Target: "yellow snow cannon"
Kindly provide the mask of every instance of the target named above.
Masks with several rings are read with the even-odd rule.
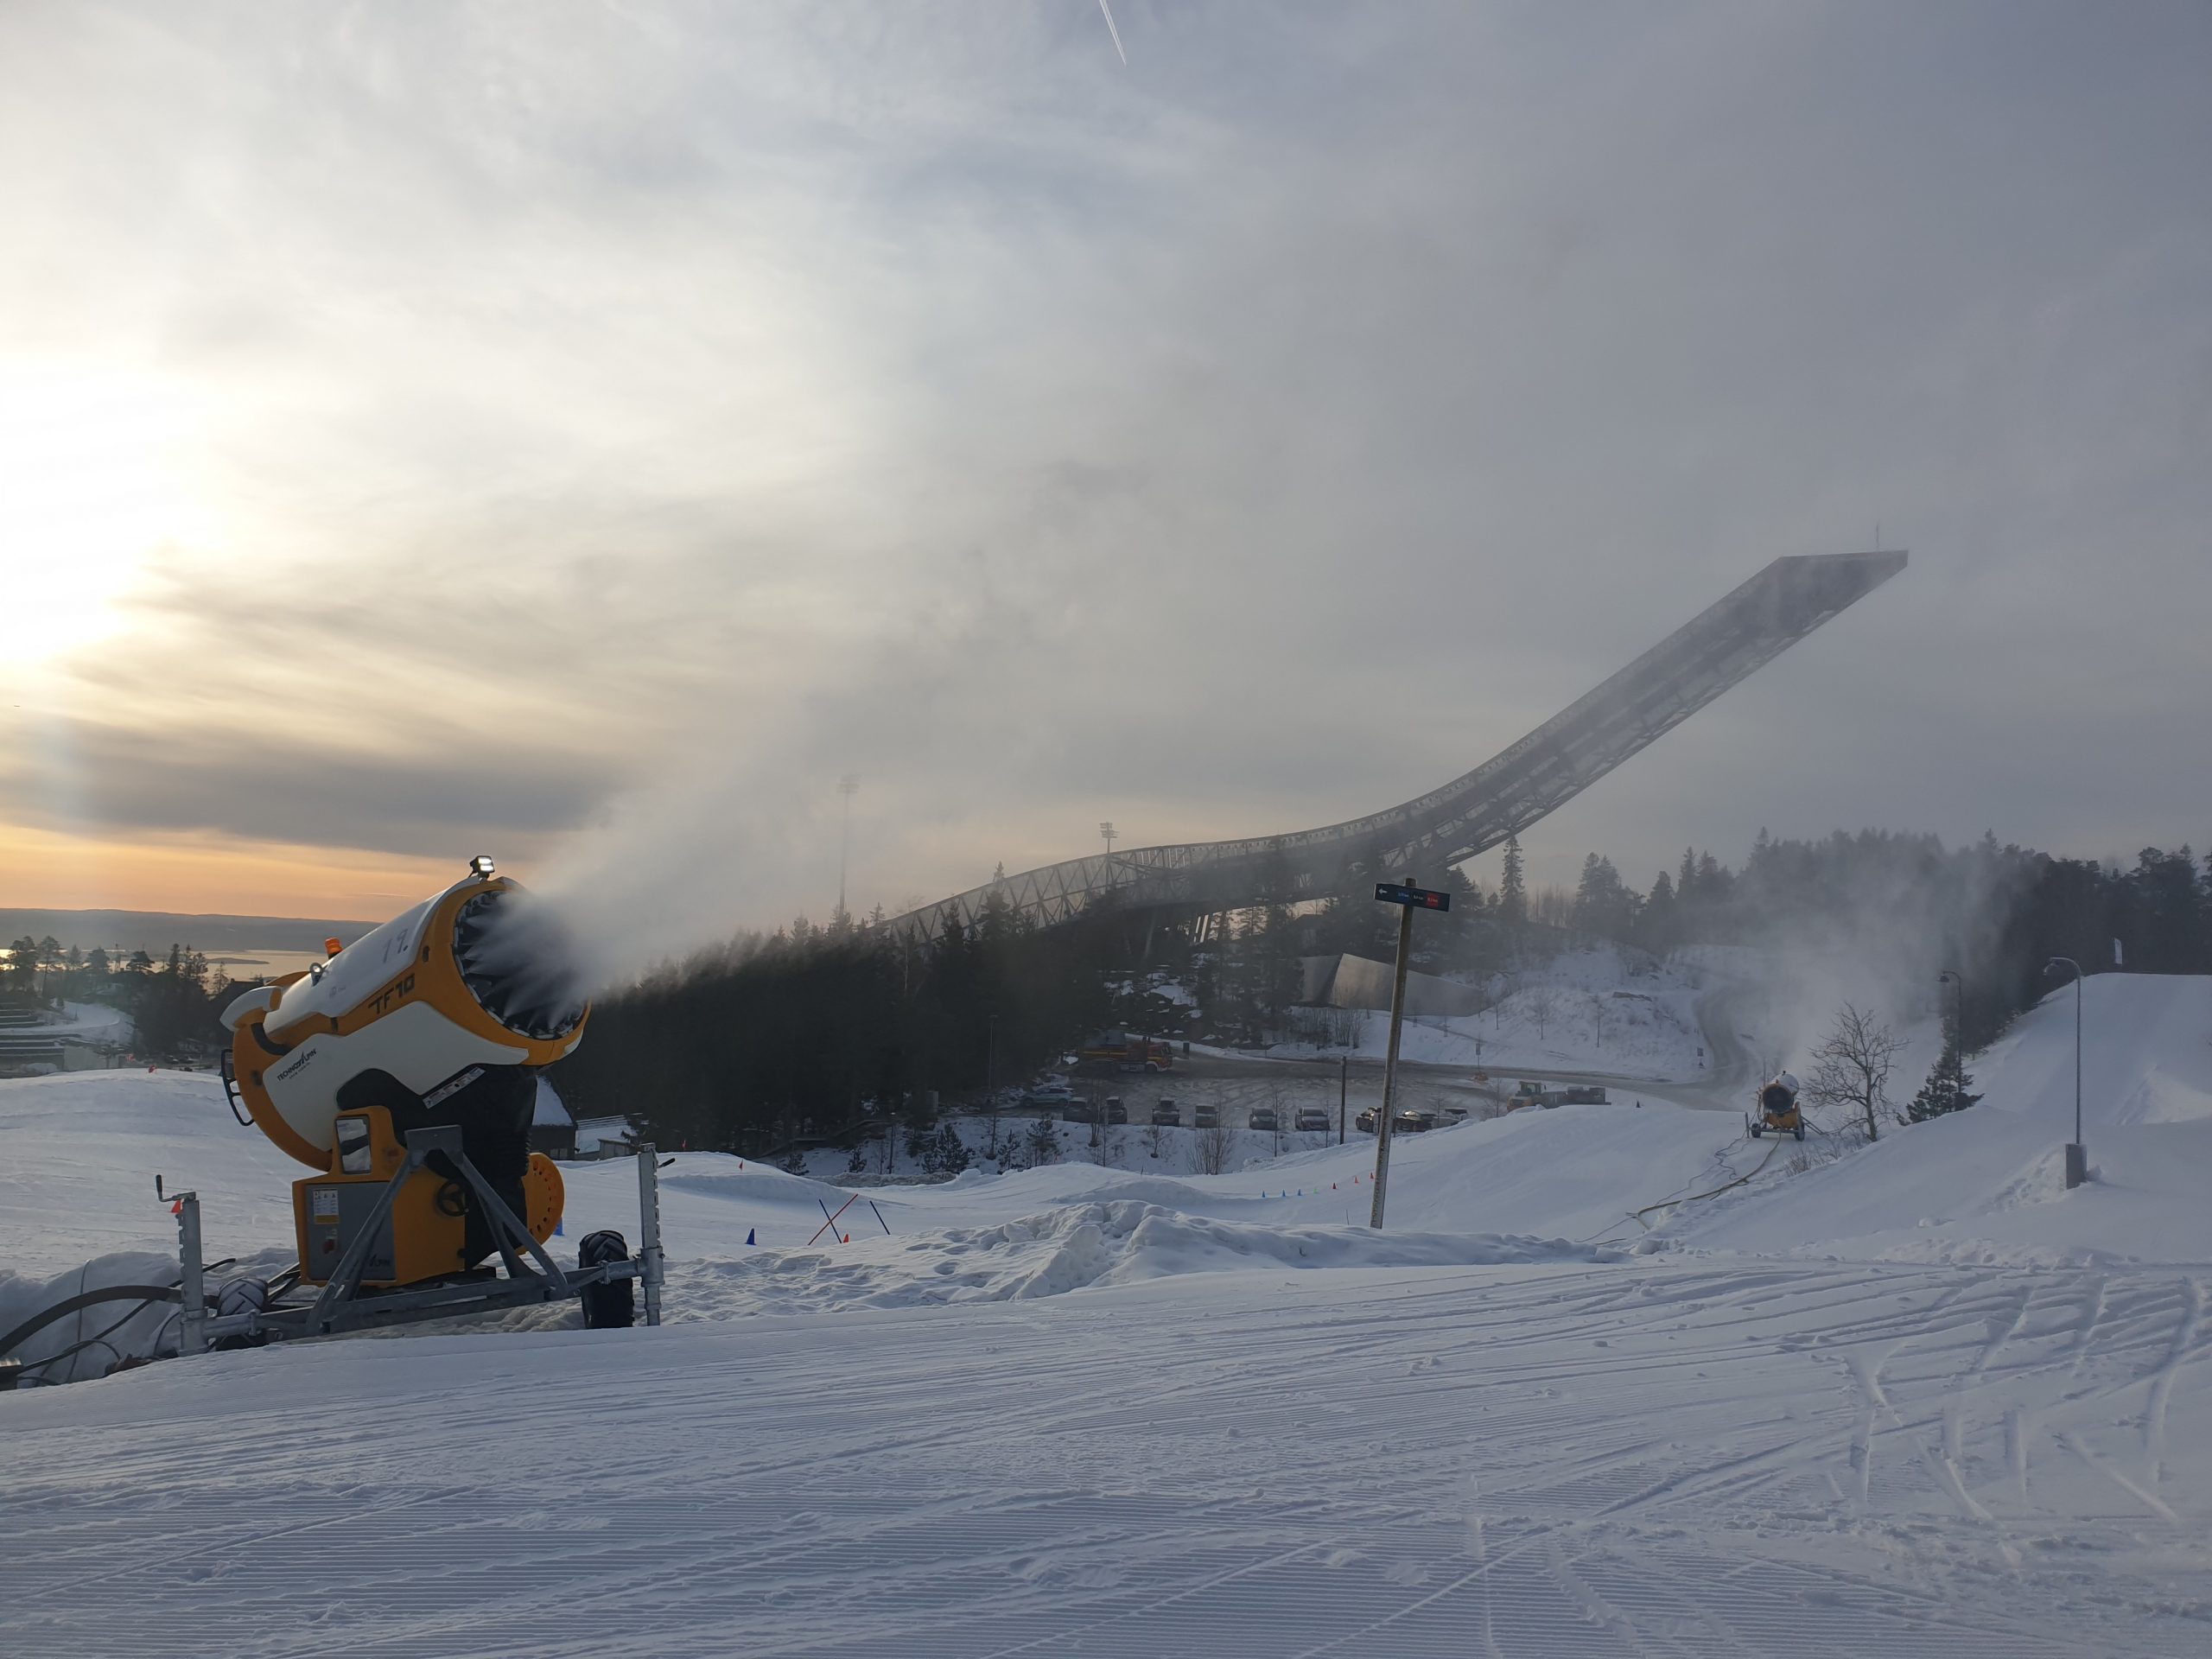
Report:
[[[1805,1139],[1805,1128],[1799,1103],[1800,1084],[1794,1075],[1785,1071],[1761,1088],[1758,1097],[1758,1115],[1750,1123],[1750,1135],[1756,1140],[1770,1131],[1775,1135],[1791,1134],[1799,1142]]]
[[[448,1152],[431,1152],[376,1222],[385,1190],[404,1162],[410,1130],[458,1130],[458,1149],[503,1205],[542,1245],[562,1217],[562,1182],[556,1167],[527,1146],[539,1070],[576,1047],[588,1013],[572,954],[544,910],[480,856],[464,879],[345,946],[329,940],[325,961],[238,996],[221,1015],[232,1036],[222,1072],[233,1109],[316,1173],[293,1185],[301,1280],[325,1283],[357,1230],[376,1229],[358,1281],[362,1286],[404,1286],[467,1271],[504,1245],[492,1211]]]

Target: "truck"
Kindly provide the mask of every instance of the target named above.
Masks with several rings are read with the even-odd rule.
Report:
[[[1114,1070],[1127,1072],[1165,1073],[1173,1068],[1173,1051],[1166,1042],[1116,1030],[1096,1033],[1077,1050],[1077,1064],[1084,1071],[1095,1074]]]

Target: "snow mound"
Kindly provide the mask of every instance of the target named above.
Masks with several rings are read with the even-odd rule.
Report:
[[[1077,1204],[1000,1224],[822,1250],[785,1250],[698,1266],[703,1284],[685,1286],[684,1302],[696,1291],[719,1307],[696,1310],[711,1318],[744,1310],[777,1313],[1027,1300],[1188,1274],[1276,1268],[1518,1266],[1622,1261],[1621,1251],[1555,1240],[1484,1235],[1373,1232],[1364,1229],[1285,1226],[1208,1219],[1132,1198]]]

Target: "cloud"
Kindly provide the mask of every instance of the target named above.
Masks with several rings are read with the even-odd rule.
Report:
[[[2209,150],[2202,12],[1967,5],[1920,14],[1804,8],[1126,7],[1127,73],[1082,5],[875,7],[18,10],[0,29],[0,163],[23,231],[0,257],[0,357],[102,360],[181,387],[196,421],[173,458],[198,493],[194,538],[147,561],[121,633],[10,688],[0,770],[51,779],[31,731],[76,731],[73,810],[88,828],[196,824],[413,852],[463,834],[542,849],[612,883],[628,823],[665,865],[714,866],[713,925],[828,908],[837,774],[858,770],[854,890],[864,908],[1087,849],[1109,816],[1137,842],[1305,827],[1404,799],[1499,749],[1774,556],[1865,546],[1878,519],[1916,553],[1912,572],[1566,810],[1530,839],[1539,875],[1601,847],[1630,873],[1700,845],[1871,822],[2088,850],[2188,834],[2196,721],[2212,503],[2212,238],[2187,161]]]

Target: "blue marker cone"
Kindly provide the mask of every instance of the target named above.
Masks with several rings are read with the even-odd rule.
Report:
[[[755,1233],[756,1230],[749,1228],[747,1237],[745,1242],[747,1246],[755,1245],[756,1242]]]

